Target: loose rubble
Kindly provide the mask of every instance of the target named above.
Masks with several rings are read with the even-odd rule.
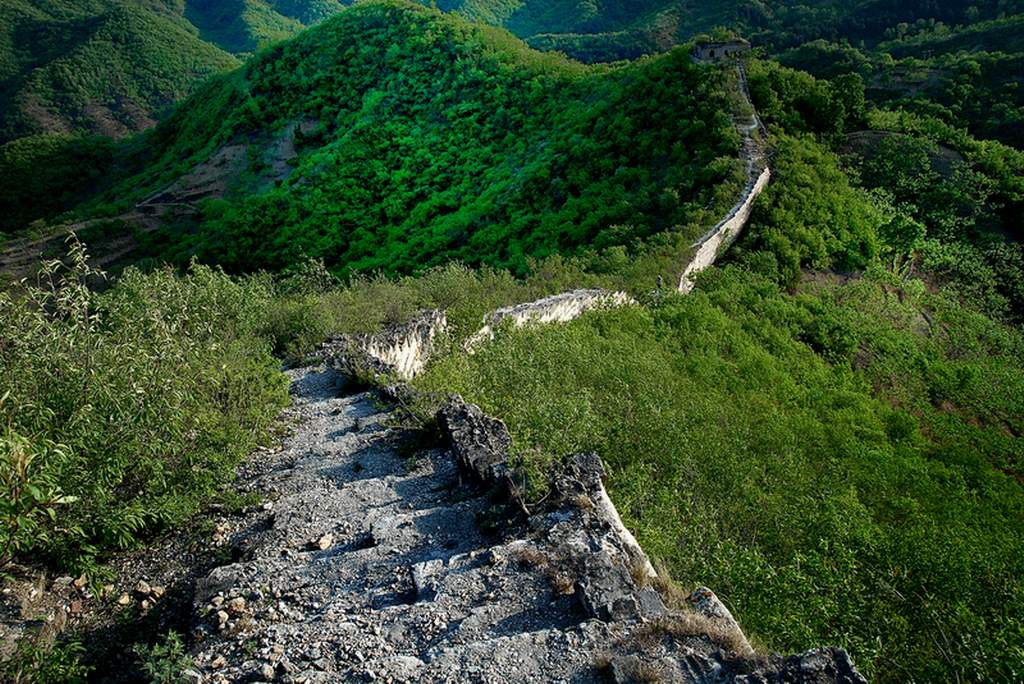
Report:
[[[646,582],[645,558],[592,501],[603,488],[600,460],[592,455],[577,456],[558,479],[551,505],[528,516],[509,502],[509,489],[495,485],[509,479],[505,426],[454,397],[438,417],[445,440],[409,454],[409,436],[369,392],[350,394],[341,373],[329,367],[292,370],[296,432],[285,440],[277,467],[256,483],[278,494],[265,527],[227,542],[245,550],[243,557],[210,573],[196,586],[195,672],[202,682],[565,682],[636,681],[634,664],[655,657],[685,672],[687,682],[752,681],[861,681],[840,650],[790,658],[751,658],[727,650],[721,623],[710,633],[677,634],[667,627],[657,638],[635,636],[678,616]]]

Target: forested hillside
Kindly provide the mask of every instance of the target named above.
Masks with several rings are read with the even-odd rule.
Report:
[[[524,271],[527,259],[588,247],[635,246],[641,240],[664,232],[698,234],[706,220],[731,202],[739,167],[726,82],[717,72],[693,66],[685,49],[622,68],[589,67],[531,50],[505,32],[473,26],[453,16],[400,4],[377,4],[357,7],[250,61],[242,70],[211,81],[152,133],[135,142],[138,158],[108,156],[98,162],[143,169],[104,193],[112,210],[146,200],[153,205],[193,201],[201,213],[194,233],[172,226],[151,237],[153,254],[184,263],[193,254],[237,271],[283,267],[310,256],[324,259],[339,272],[377,269],[396,274],[456,257],[468,263],[486,263]],[[36,195],[9,188],[10,216],[24,216],[35,208]],[[219,187],[198,198],[189,188],[198,167],[218,175]]]
[[[623,58],[665,48],[719,26],[741,32],[761,45],[782,49],[818,39],[875,44],[889,33],[901,35],[928,26],[965,24],[1002,18],[1022,11],[1020,3],[991,0],[984,2],[908,2],[896,4],[867,0],[843,3],[826,0],[807,2],[782,2],[769,4],[752,0],[729,0],[725,2],[709,2],[705,0],[633,0],[626,2],[559,0],[548,2],[537,0],[449,0],[438,5],[475,20],[504,26],[535,45],[564,50],[581,58],[609,58],[619,49]]]
[[[821,75],[858,71],[870,82],[872,94],[890,102],[908,97],[937,103],[954,123],[970,126],[974,132],[1018,145],[1020,81],[1019,2],[930,3],[913,2],[891,7],[874,2],[840,3],[780,3],[776,6],[738,0],[718,4],[694,0],[633,0],[626,3],[516,0],[444,0],[435,5],[473,21],[504,27],[539,49],[561,51],[586,62],[609,61],[660,52],[717,28],[737,31],[774,53],[789,50],[783,60]],[[232,56],[244,58],[266,45],[288,37],[344,9],[351,0],[148,0],[144,3],[108,0],[72,3],[61,0],[13,0],[0,9],[0,142],[39,132],[90,132],[118,136],[145,128],[209,74],[232,67]],[[113,65],[104,62],[111,55],[117,55]],[[966,90],[981,97],[966,98]]]
[[[299,364],[333,334],[377,332],[433,307],[445,311],[449,327],[403,415],[415,437],[433,445],[437,404],[455,390],[507,423],[532,506],[546,499],[552,474],[574,453],[595,450],[608,465],[610,496],[662,572],[684,586],[713,586],[761,648],[785,652],[838,643],[873,682],[1024,680],[1024,336],[1024,154],[1020,148],[1020,2],[632,2],[375,1],[344,9],[334,1],[17,3],[17,11],[0,10],[3,94],[52,93],[50,109],[2,110],[12,137],[40,131],[37,113],[59,111],[67,121],[0,146],[0,231],[14,252],[63,256],[65,228],[109,253],[114,275],[103,281],[73,238],[68,257],[0,295],[0,522],[6,522],[0,571],[71,573],[98,587],[123,548],[142,554],[155,536],[190,526],[204,506],[240,507],[227,483],[246,450],[264,439],[285,397],[279,363]],[[729,213],[747,181],[739,125],[755,129],[735,64],[695,64],[683,39],[735,31],[753,39],[755,50],[742,58],[750,99],[768,130],[752,144],[766,151],[773,181],[756,200],[744,232],[687,296],[672,288],[697,239]],[[497,330],[495,340],[467,356],[463,343],[493,309],[580,287],[623,290],[636,305],[592,312],[566,325]],[[0,678],[23,667],[54,683],[113,667],[98,650],[82,652],[73,629],[56,640],[29,632],[0,668]],[[112,102],[128,91],[155,110],[182,96],[151,129],[119,140],[73,132],[121,133],[136,128]],[[128,645],[172,651],[173,638],[151,621],[121,647],[132,677],[152,663]],[[123,632],[147,619],[105,598]],[[100,100],[124,128],[106,130],[91,124]],[[564,49],[584,62],[533,47]]]
[[[234,0],[220,3],[207,0],[11,0],[0,7],[0,143],[38,133],[94,133],[117,138],[147,128],[208,76],[231,69],[261,46],[295,35],[299,31],[348,5],[337,0]]]
[[[59,0],[13,0],[0,6],[0,142],[39,133],[88,132],[117,137],[152,126],[158,115],[189,92],[193,84],[210,75],[237,66],[237,59],[201,39],[195,29],[157,0],[142,3],[113,0],[94,0],[87,2],[63,2]]]

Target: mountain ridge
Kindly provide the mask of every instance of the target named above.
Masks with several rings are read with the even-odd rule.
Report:
[[[258,56],[236,72],[210,81],[154,130],[130,144],[141,150],[143,173],[123,175],[93,206],[112,200],[137,203],[141,209],[190,203],[198,213],[198,234],[167,227],[165,254],[185,262],[194,253],[232,269],[279,268],[309,256],[323,257],[338,270],[406,272],[455,257],[523,270],[527,258],[542,258],[588,245],[599,249],[629,245],[667,231],[700,233],[743,180],[727,79],[717,71],[694,66],[685,48],[629,66],[587,66],[532,49],[500,29],[481,27],[413,3],[379,2],[359,5]],[[189,174],[217,185],[188,188],[174,183]]]

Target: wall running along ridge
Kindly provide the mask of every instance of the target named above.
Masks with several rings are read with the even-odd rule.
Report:
[[[574,455],[553,478],[554,501],[546,506],[547,514],[534,513],[531,518],[535,527],[545,529],[545,538],[567,552],[582,572],[575,590],[587,613],[604,621],[650,622],[668,619],[671,614],[660,595],[648,585],[659,577],[646,554],[624,524],[604,486],[605,468],[596,453]],[[459,468],[485,485],[499,488],[526,513],[531,514],[522,497],[522,476],[509,465],[511,439],[503,422],[454,395],[438,413],[437,419]],[[408,323],[390,328],[379,335],[343,336],[324,345],[325,358],[348,373],[389,373],[407,381],[423,370],[433,349],[435,338],[448,329],[443,311],[425,311]],[[754,134],[767,135],[755,109],[749,123],[736,123],[744,139],[742,155],[747,164],[748,182],[741,197],[726,217],[694,244],[696,251],[680,277],[679,292],[689,293],[694,285],[693,276],[713,264],[722,250],[732,242],[748,222],[755,201],[771,178],[763,145]],[[513,326],[570,321],[594,309],[637,304],[627,293],[596,289],[580,289],[497,310],[485,318],[484,326],[465,341],[467,354],[494,338],[495,329],[507,321]],[[827,648],[781,659],[759,672],[762,677],[795,682],[865,682],[843,649]],[[708,587],[699,587],[688,598],[689,607],[705,621],[706,630],[725,635],[737,656],[751,657],[756,654],[730,611]],[[612,659],[611,670],[615,682],[633,681],[654,656],[665,670],[674,674],[670,681],[703,681],[712,672],[695,672],[686,655],[676,649],[650,654],[618,654]],[[737,62],[741,93],[753,110],[742,62]],[[402,384],[388,388],[393,397],[415,393],[412,387]],[[557,510],[567,505],[578,513],[565,514]]]
[[[685,294],[691,292],[695,283],[694,276],[714,264],[721,252],[735,239],[745,226],[752,212],[754,202],[767,185],[771,176],[770,170],[766,165],[747,187],[741,201],[734,207],[729,216],[693,245],[697,250],[680,277],[678,291]]]
[[[750,97],[745,68],[741,60],[737,60],[740,93],[752,111],[749,121],[734,121],[742,137],[741,157],[746,163],[748,181],[738,201],[724,218],[693,245],[696,251],[681,275],[678,287],[679,293],[688,293],[694,288],[694,276],[714,264],[720,254],[736,238],[746,225],[752,212],[754,202],[770,181],[771,174],[763,141],[767,139],[767,130],[758,115]]]

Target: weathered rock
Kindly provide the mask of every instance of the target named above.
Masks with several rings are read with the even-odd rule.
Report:
[[[495,330],[502,324],[509,324],[516,328],[531,323],[541,324],[559,322],[567,322],[595,309],[619,307],[637,303],[634,299],[625,293],[599,289],[579,289],[554,295],[535,301],[497,309],[486,317],[482,328],[468,338],[464,346],[467,352],[472,353],[482,344],[493,339]]]
[[[412,566],[412,576],[413,582],[416,592],[417,601],[432,601],[437,596],[438,588],[437,577],[443,569],[444,563],[442,559],[434,559],[418,563]]]
[[[588,615],[606,621],[634,621],[663,614],[666,610],[663,602],[655,591],[636,587],[635,583],[628,570],[621,562],[617,562],[606,553],[598,553],[591,557],[584,567],[583,574],[576,583],[577,595]]]
[[[240,615],[246,612],[246,600],[242,597],[237,597],[230,599],[227,603],[227,609],[231,615]]]
[[[225,593],[233,587],[239,579],[242,568],[241,564],[231,564],[216,568],[208,575],[197,582],[195,593],[195,602],[197,606],[206,604],[218,594]]]
[[[783,658],[781,666],[777,672],[766,673],[766,680],[773,682],[798,682],[802,684],[866,684],[866,681],[855,668],[847,652],[842,649],[832,647],[820,649],[814,649],[801,654]]]
[[[688,601],[698,613],[708,618],[721,629],[726,632],[734,634],[740,645],[738,651],[744,655],[754,654],[754,652],[738,623],[728,609],[715,593],[708,588],[703,586],[698,588],[689,596]]]
[[[458,466],[481,482],[496,483],[506,476],[511,440],[508,430],[501,420],[487,416],[477,405],[467,404],[459,395],[453,395],[437,414],[438,422],[454,453]]]
[[[371,335],[362,334],[337,336],[323,345],[321,353],[327,361],[346,374],[354,377],[394,375],[403,380],[408,380],[423,371],[433,350],[436,339],[447,330],[447,321],[444,313],[436,309],[422,312],[408,322],[391,326],[380,333]]]

